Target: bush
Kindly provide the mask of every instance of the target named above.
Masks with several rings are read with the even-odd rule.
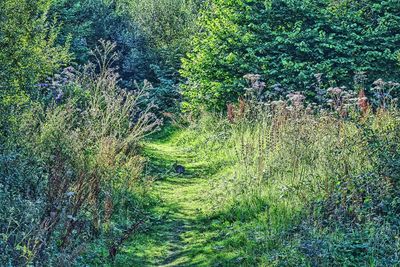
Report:
[[[119,10],[123,12],[138,27],[145,37],[147,44],[152,49],[152,57],[147,60],[152,70],[152,76],[147,77],[154,85],[154,89],[152,93],[152,97],[162,111],[175,111],[179,108],[181,100],[181,94],[178,85],[181,80],[178,71],[181,65],[181,59],[190,48],[189,38],[198,30],[198,26],[195,21],[198,16],[198,12],[203,5],[204,0],[150,0],[146,1],[136,0],[118,0]]]
[[[358,72],[366,72],[368,78],[367,83],[380,78],[387,80],[397,80],[398,76],[397,54],[400,40],[396,32],[399,25],[399,6],[396,1],[363,1],[356,3],[352,1],[329,1],[325,0],[300,2],[288,0],[261,1],[257,0],[245,1],[240,0],[232,1],[213,1],[210,9],[204,12],[199,22],[203,30],[192,39],[192,50],[183,61],[182,74],[188,80],[184,87],[184,94],[187,100],[186,107],[190,109],[204,106],[208,109],[223,109],[226,103],[234,102],[244,93],[245,83],[243,76],[248,73],[257,73],[262,75],[262,79],[268,82],[267,87],[278,83],[289,91],[292,90],[303,91],[306,96],[312,98],[316,95],[313,75],[323,74],[323,82],[328,86],[345,85],[349,87],[353,86],[353,76]]]
[[[130,1],[84,0],[77,1],[65,0],[56,0],[50,10],[62,23],[60,42],[72,37],[71,49],[75,56],[77,64],[86,64],[90,56],[90,52],[96,45],[99,39],[109,40],[116,43],[120,56],[116,65],[120,67],[119,72],[121,76],[120,85],[131,90],[135,90],[135,82],[142,83],[145,79],[151,82],[154,86],[150,96],[151,100],[156,103],[160,111],[175,109],[179,106],[180,94],[177,85],[180,80],[178,70],[181,64],[180,59],[188,49],[188,38],[196,29],[195,18],[202,1],[172,1],[168,0],[158,1]]]
[[[166,49],[186,49],[187,45],[187,38],[193,33],[196,26],[194,22],[197,16],[197,13],[201,6],[203,1],[201,0],[150,0],[145,2],[138,0],[120,0],[119,5],[121,10],[126,10],[133,20],[146,35],[150,42],[154,47]]]
[[[51,20],[47,14],[51,4],[50,0],[41,1],[15,0],[6,0],[0,2],[0,63],[0,112],[2,115],[0,119],[0,138],[8,133],[15,123],[15,119],[14,114],[26,104],[32,97],[37,99],[40,95],[40,90],[36,85],[48,76],[53,74],[70,61],[69,46],[63,44],[57,45],[56,40],[59,30],[56,22]],[[66,42],[68,45],[68,38]]]
[[[141,30],[136,23],[129,16],[125,10],[120,10],[115,1],[95,0],[81,0],[77,1],[65,0],[56,0],[52,6],[51,11],[58,18],[62,24],[60,40],[61,42],[70,37],[72,38],[71,49],[75,56],[76,62],[81,65],[86,64],[90,58],[90,53],[95,47],[100,39],[107,40],[115,43],[120,54],[117,64],[122,81],[122,86],[134,89],[134,80],[141,81],[145,79],[153,79],[154,75],[151,70],[150,65],[155,59],[153,53],[149,47],[149,43]]]
[[[2,235],[0,246],[2,265],[21,265],[34,264],[63,266],[72,262],[84,252],[90,242],[101,237],[111,244],[121,235],[121,229],[128,229],[137,222],[139,204],[132,204],[132,199],[142,197],[141,171],[145,160],[138,155],[138,143],[144,135],[152,132],[161,122],[151,112],[151,104],[143,109],[139,106],[145,95],[145,88],[131,94],[117,86],[118,74],[112,71],[109,64],[115,61],[114,45],[103,41],[100,47],[94,52],[98,61],[96,65],[89,65],[80,73],[68,68],[65,72],[69,74],[68,80],[56,88],[57,93],[49,106],[31,103],[30,111],[19,117],[20,126],[17,132],[7,140],[1,148],[0,197],[4,205],[0,217],[0,227]],[[51,92],[55,87],[47,87]]]

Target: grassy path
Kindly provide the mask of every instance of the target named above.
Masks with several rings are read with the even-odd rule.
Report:
[[[206,215],[211,208],[207,196],[207,191],[209,187],[209,172],[207,164],[196,162],[192,154],[184,149],[173,145],[168,141],[156,143],[151,143],[146,146],[146,153],[150,158],[152,165],[151,175],[158,176],[154,186],[153,192],[161,202],[152,209],[152,223],[148,232],[135,236],[130,243],[128,241],[115,266],[229,266],[228,262],[234,257],[228,253],[218,253],[222,247],[221,226],[218,221],[209,219]],[[187,172],[183,175],[179,175],[173,172],[171,167],[175,161],[185,166]]]

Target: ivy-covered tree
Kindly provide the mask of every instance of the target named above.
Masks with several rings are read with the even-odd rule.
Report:
[[[393,0],[378,1],[372,0],[357,1],[309,0],[302,1],[286,0],[216,0],[211,4],[211,8],[204,12],[200,20],[202,31],[192,39],[192,50],[183,61],[182,74],[188,80],[184,86],[187,109],[205,105],[208,109],[223,108],[226,102],[235,101],[243,92],[245,85],[243,75],[250,73],[261,74],[270,86],[279,82],[288,90],[305,91],[311,98],[314,94],[312,86],[315,82],[314,75],[322,73],[326,84],[351,85],[356,72],[365,72],[370,80],[379,78],[395,80],[399,78],[399,71],[396,58],[400,48],[400,2]]]

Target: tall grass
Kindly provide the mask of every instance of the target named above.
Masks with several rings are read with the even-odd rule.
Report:
[[[48,93],[50,97],[47,104],[31,102],[31,108],[19,116],[20,122],[18,131],[8,138],[2,148],[2,155],[0,159],[0,195],[2,206],[0,218],[0,227],[2,238],[0,244],[0,264],[15,266],[35,264],[61,266],[70,265],[88,249],[88,245],[95,240],[101,238],[111,247],[140,219],[139,211],[143,203],[134,200],[143,198],[142,170],[145,159],[139,155],[139,142],[147,134],[151,133],[161,123],[151,111],[152,105],[142,105],[146,93],[146,88],[141,88],[134,92],[128,92],[118,86],[118,74],[111,67],[116,58],[113,43],[102,41],[94,53],[95,64],[89,64],[80,72],[69,68],[46,84],[41,85],[44,94]]]
[[[241,251],[247,264],[295,266],[304,265],[324,266],[335,265],[392,265],[398,262],[399,248],[395,236],[399,234],[397,218],[400,208],[396,192],[399,186],[398,182],[400,127],[400,115],[398,109],[390,105],[366,106],[365,96],[343,98],[348,93],[339,88],[331,88],[327,93],[326,106],[306,105],[303,97],[297,93],[289,95],[287,101],[260,102],[253,98],[246,98],[246,109],[241,102],[238,107],[229,106],[227,118],[206,114],[181,137],[182,142],[189,144],[210,162],[214,162],[219,171],[213,180],[214,188],[210,195],[215,205],[214,215],[235,225],[243,225],[238,229],[245,232],[245,240],[228,243]],[[384,246],[378,245],[382,238],[389,242]],[[379,232],[381,236],[374,235],[373,231]],[[189,137],[196,136],[196,140]]]

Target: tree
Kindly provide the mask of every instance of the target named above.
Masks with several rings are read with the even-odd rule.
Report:
[[[148,47],[148,43],[144,35],[136,24],[125,11],[119,9],[115,1],[101,0],[56,0],[50,12],[56,16],[62,24],[61,34],[59,40],[63,43],[70,35],[72,39],[71,49],[75,56],[76,63],[81,64],[86,64],[90,58],[90,51],[94,49],[100,39],[107,40],[116,43],[116,48],[120,55],[117,64],[122,81],[124,87],[133,87],[133,81],[137,80],[152,79],[153,74],[150,68],[150,62],[153,60],[151,51]]]
[[[355,73],[366,72],[370,81],[378,78],[399,79],[396,57],[400,44],[400,36],[397,29],[400,25],[400,5],[398,1],[391,0],[381,1],[370,0],[360,1],[306,0],[301,2],[292,0],[215,0],[209,11],[204,12],[199,22],[203,30],[192,39],[192,50],[183,61],[182,74],[188,81],[184,86],[184,94],[187,100],[186,106],[191,109],[204,105],[209,109],[217,108],[222,109],[226,102],[233,102],[244,92],[245,84],[243,76],[248,73],[257,73],[267,80],[269,85],[279,83],[288,90],[304,91],[311,99],[315,94],[313,86],[315,82],[314,75],[322,73],[326,84],[333,84],[351,86]]]
[[[132,19],[146,35],[150,43],[151,46],[164,49],[169,48],[178,47],[182,48],[188,45],[187,38],[195,31],[196,25],[194,21],[197,17],[197,13],[204,1],[202,0],[149,0],[145,1],[137,0],[118,0],[119,10],[125,11],[130,15]]]
[[[55,21],[49,19],[47,13],[51,4],[51,0],[29,1],[31,0],[2,0],[0,5],[0,111],[2,115],[0,121],[0,136],[4,134],[5,128],[9,126],[10,114],[30,99],[39,97],[40,91],[37,84],[56,71],[70,60],[70,55],[68,51],[68,45],[57,45],[56,40],[59,29]]]

